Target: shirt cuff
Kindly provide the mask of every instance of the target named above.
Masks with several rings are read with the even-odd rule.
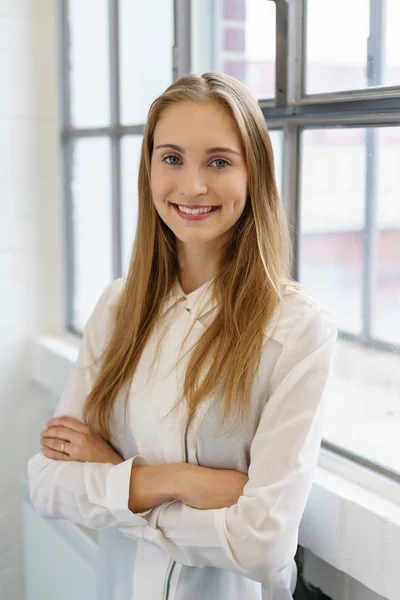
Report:
[[[136,466],[148,466],[147,461],[139,455],[138,455],[112,467],[108,473],[106,484],[106,504],[109,511],[114,515],[117,520],[121,522],[121,526],[128,525],[133,525],[144,526],[148,524],[143,517],[147,515],[151,512],[152,508],[140,513],[133,513],[128,507],[130,487],[131,470]]]

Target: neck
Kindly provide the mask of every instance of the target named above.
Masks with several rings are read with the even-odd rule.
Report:
[[[180,283],[182,288],[185,293],[190,293],[211,279],[217,274],[218,264],[219,247],[214,241],[208,244],[204,243],[184,243],[177,239],[177,249],[180,272]]]

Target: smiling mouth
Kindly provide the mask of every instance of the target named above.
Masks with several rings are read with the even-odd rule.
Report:
[[[179,205],[175,203],[169,203],[173,206],[180,212],[183,214],[194,214],[192,215],[201,214],[207,214],[213,212],[219,208],[219,206],[205,205],[193,205],[189,206],[185,205]]]
[[[185,205],[181,204],[175,204],[172,202],[169,203],[179,217],[185,221],[205,221],[213,216],[222,207],[218,206],[212,206],[208,207],[212,210],[204,210],[207,207],[201,206],[200,208],[190,207],[193,210],[186,209]]]

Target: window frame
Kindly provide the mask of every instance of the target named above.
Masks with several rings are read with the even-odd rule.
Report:
[[[373,181],[375,168],[374,161],[374,127],[400,126],[400,87],[357,90],[327,94],[304,95],[306,60],[305,56],[306,12],[307,0],[300,0],[290,3],[285,0],[267,0],[276,2],[277,28],[277,43],[276,54],[281,53],[280,60],[276,62],[276,102],[274,107],[269,101],[259,101],[269,128],[283,128],[284,133],[283,180],[283,201],[287,211],[292,238],[293,256],[292,276],[297,279],[299,272],[300,244],[300,185],[301,135],[304,130],[315,128],[329,128],[335,126],[367,128],[366,163],[366,189],[364,244],[365,260],[363,264],[363,331],[361,335],[340,331],[340,337],[376,348],[393,352],[400,352],[400,346],[376,339],[371,336],[372,277],[374,256],[373,245],[376,227],[373,218],[375,198]],[[370,30],[375,38],[377,48],[382,37],[382,16],[386,0],[370,0]],[[376,69],[369,68],[368,79],[370,84],[379,85],[382,66],[375,56],[368,60],[374,62]]]

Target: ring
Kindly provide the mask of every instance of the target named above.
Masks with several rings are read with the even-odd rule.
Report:
[[[62,443],[61,452],[64,453],[65,453],[65,442]]]

